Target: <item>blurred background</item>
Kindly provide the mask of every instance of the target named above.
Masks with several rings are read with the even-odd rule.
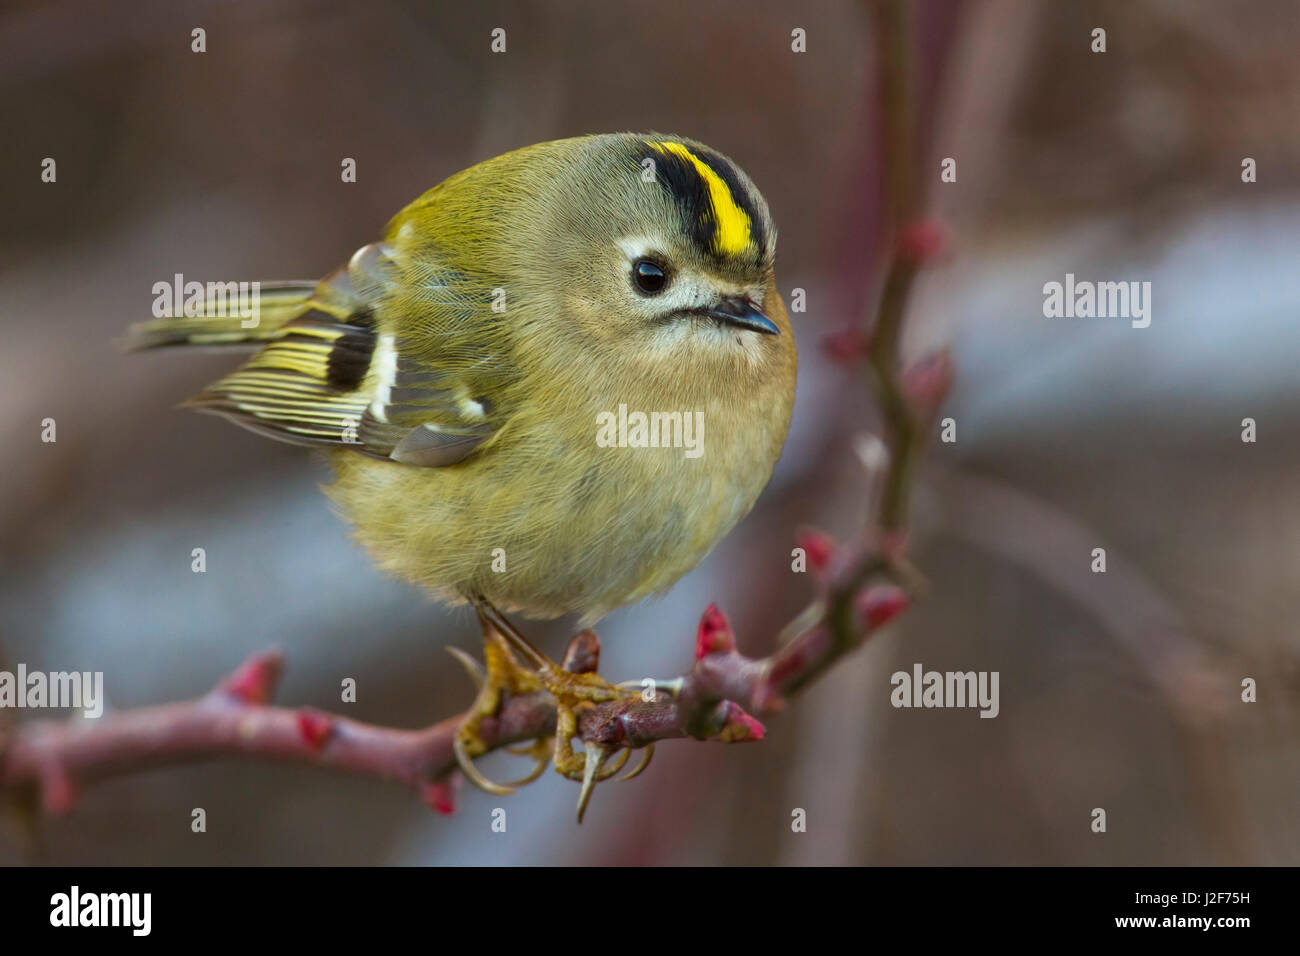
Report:
[[[917,112],[929,209],[947,223],[951,249],[915,288],[906,351],[953,350],[958,381],[941,414],[956,420],[957,442],[928,448],[914,500],[913,557],[932,583],[927,597],[773,721],[762,745],[667,743],[637,781],[598,788],[583,827],[572,824],[577,787],[553,774],[509,799],[464,788],[456,815],[440,818],[402,788],[299,768],[230,762],[141,773],[88,789],[70,817],[46,823],[34,854],[19,829],[0,830],[2,864],[1294,864],[1300,862],[1300,375],[1300,9],[1290,0],[1123,0],[1069,3],[933,1],[913,5]],[[289,660],[278,699],[395,726],[419,726],[467,707],[473,691],[443,646],[478,649],[474,622],[375,572],[315,487],[329,476],[310,454],[173,406],[239,361],[217,353],[123,355],[117,344],[126,324],[149,316],[155,281],[316,278],[344,261],[410,199],[457,170],[516,146],[586,132],[660,129],[696,137],[738,160],[767,196],[780,229],[778,284],[807,291],[808,312],[793,316],[802,359],[795,421],[774,480],[750,517],[664,599],[621,610],[602,624],[603,672],[613,679],[685,670],[699,613],[713,599],[731,614],[745,652],[760,656],[812,591],[789,557],[801,525],[845,535],[859,520],[865,474],[853,447],[879,427],[862,376],[825,358],[819,341],[869,311],[879,278],[881,174],[872,23],[863,4],[742,2],[369,3],[46,0],[0,10],[3,216],[0,220],[0,655],[38,670],[102,670],[114,709],[200,695],[249,653],[275,644]],[[1000,671],[1001,715],[890,707],[891,673],[925,669]],[[1152,282],[1152,321],[1043,318],[1043,286],[1065,277]],[[530,626],[537,642],[558,656],[574,622]],[[498,780],[517,775],[516,758],[495,754],[483,768]],[[358,680],[357,703],[338,703],[342,678]],[[207,810],[208,833],[189,831],[193,807]],[[957,159],[957,182],[939,182],[942,158]],[[57,159],[57,183],[40,182],[42,158]],[[357,183],[340,182],[342,158],[357,159]],[[1258,681],[1258,703],[1240,702],[1244,677]],[[489,52],[493,28],[507,30],[507,53]],[[206,548],[207,573],[191,573],[192,548]],[[1095,547],[1107,549],[1107,574],[1089,571]],[[40,442],[42,419],[57,420],[57,443]],[[1242,158],[1256,159],[1258,183],[1242,183]],[[496,806],[508,810],[507,833],[489,829]],[[1090,52],[1094,27],[1108,31],[1105,54]],[[1095,807],[1107,810],[1107,833],[1090,832]],[[807,833],[791,832],[792,809],[807,811]],[[207,53],[190,52],[193,28],[205,29]],[[1245,417],[1258,422],[1258,442],[1240,441]],[[807,53],[791,52],[792,29],[806,30]]]

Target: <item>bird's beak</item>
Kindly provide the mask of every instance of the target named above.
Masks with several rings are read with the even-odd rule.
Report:
[[[766,334],[780,334],[779,327],[753,305],[747,297],[727,297],[715,305],[702,310],[703,314],[720,322]]]

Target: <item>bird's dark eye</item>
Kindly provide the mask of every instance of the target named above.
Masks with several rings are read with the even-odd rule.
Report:
[[[668,274],[660,265],[650,259],[639,259],[633,264],[632,273],[633,280],[638,290],[647,295],[656,295],[664,290],[668,283]]]

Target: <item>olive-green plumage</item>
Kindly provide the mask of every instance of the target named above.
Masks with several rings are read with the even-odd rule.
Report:
[[[478,164],[430,190],[393,218],[382,241],[365,248],[287,313],[279,301],[255,336],[261,350],[242,368],[191,402],[277,438],[329,447],[337,481],[326,489],[379,565],[453,602],[478,594],[500,608],[543,618],[576,611],[589,623],[621,605],[667,589],[748,512],[771,473],[786,434],[793,400],[796,360],[792,333],[773,278],[775,231],[760,193],[737,167],[707,148],[678,136],[615,134],[542,143]],[[702,425],[697,458],[680,447],[604,447],[597,437],[602,414],[620,409],[690,415]],[[141,326],[140,341],[148,345],[182,342],[163,319]]]

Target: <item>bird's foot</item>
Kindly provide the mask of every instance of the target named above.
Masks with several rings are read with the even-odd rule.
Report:
[[[494,627],[480,615],[483,633],[485,668],[481,669],[473,659],[459,650],[451,649],[453,654],[463,664],[478,687],[478,693],[466,716],[458,728],[454,743],[454,751],[458,763],[467,778],[481,789],[494,794],[507,795],[540,776],[550,758],[546,739],[537,741],[529,748],[510,750],[515,754],[532,756],[538,761],[532,772],[520,779],[506,784],[498,784],[485,777],[472,761],[490,750],[480,733],[483,722],[497,715],[506,696],[533,693],[543,689],[542,683],[533,671],[521,665],[508,644]]]
[[[629,760],[630,749],[585,742],[582,752],[574,752],[573,738],[580,738],[579,723],[582,712],[604,702],[638,699],[640,690],[612,684],[596,673],[599,661],[599,640],[593,631],[585,630],[572,639],[561,666],[537,649],[492,605],[482,600],[475,602],[483,630],[487,671],[477,698],[457,736],[456,756],[469,780],[492,793],[510,793],[516,787],[536,779],[551,760],[559,774],[582,783],[578,804],[578,822],[582,819],[595,784],[615,776]],[[489,749],[477,735],[483,719],[497,714],[503,695],[531,693],[544,688],[556,700],[556,734],[512,753],[532,756],[538,763],[525,779],[506,785],[493,784],[474,768],[471,759]],[[622,779],[635,777],[647,768],[655,748],[647,744],[638,765]]]

